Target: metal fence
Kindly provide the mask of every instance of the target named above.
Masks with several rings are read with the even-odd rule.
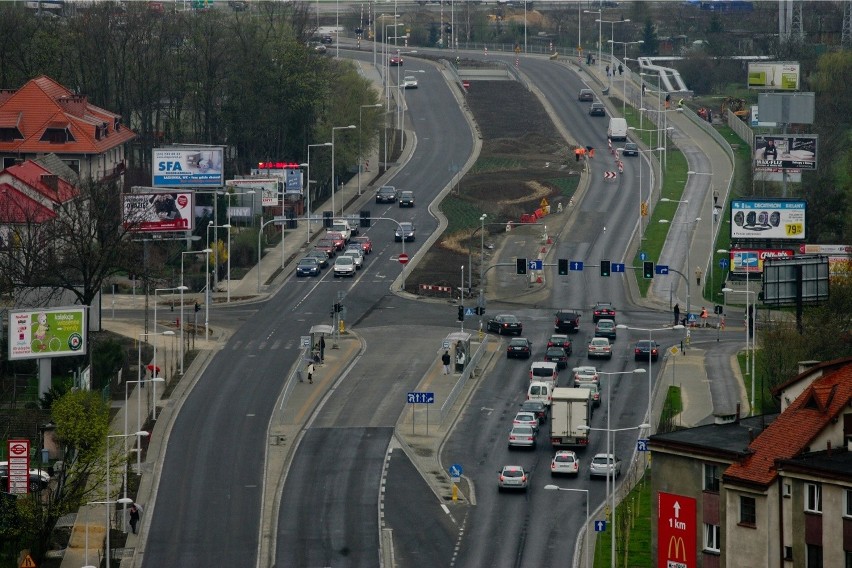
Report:
[[[440,420],[439,424],[443,424],[446,417],[450,412],[468,381],[474,373],[477,366],[487,349],[488,342],[490,337],[486,335],[462,373],[442,406],[440,410]]]

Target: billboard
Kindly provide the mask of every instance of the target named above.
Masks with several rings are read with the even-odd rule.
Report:
[[[817,164],[817,137],[813,135],[754,135],[754,153],[753,158],[755,171],[774,171],[778,169],[816,170]]]
[[[827,300],[829,295],[829,266],[827,257],[819,255],[799,255],[792,258],[769,259],[766,264],[762,281],[763,293],[762,301],[766,304],[778,306],[789,305],[800,305],[806,303],[817,303]]]
[[[15,310],[9,312],[9,360],[16,360],[79,355],[86,353],[86,309],[82,306],[33,310]]]
[[[303,191],[303,174],[300,164],[287,162],[259,162],[257,168],[253,168],[250,173],[254,176],[269,176],[279,178],[284,184],[284,193],[290,195],[302,195]]]
[[[697,564],[697,553],[696,549],[697,533],[696,499],[685,496],[659,492],[658,496],[657,551],[657,568],[695,568]]]
[[[130,231],[145,232],[191,231],[194,227],[193,193],[189,191],[179,192],[157,192],[122,194],[123,220],[124,228]]]
[[[806,219],[806,202],[802,200],[783,199],[773,200],[752,200],[736,199],[731,201],[731,239],[794,239],[801,240],[805,239]]]
[[[759,62],[749,62],[748,67],[748,88],[753,89],[781,90],[788,91],[795,91],[799,89],[800,71],[799,63]]]
[[[267,177],[263,178],[248,178],[229,180],[225,181],[229,191],[233,188],[234,193],[244,193],[249,190],[253,190],[257,193],[261,193],[261,203],[263,207],[277,206],[280,205],[279,190],[279,179],[272,177]]]
[[[153,148],[152,169],[152,186],[157,187],[169,188],[192,187],[220,187],[224,185],[223,170],[223,147],[175,147],[173,148]]]
[[[808,244],[803,244],[799,246],[799,254],[818,254],[828,257],[829,271],[829,275],[839,275],[848,276],[852,275],[852,245],[830,245]]]
[[[795,251],[791,249],[735,249],[730,251],[730,262],[731,272],[736,273],[746,273],[759,274],[763,272],[764,261],[769,258],[790,258],[794,256]]]

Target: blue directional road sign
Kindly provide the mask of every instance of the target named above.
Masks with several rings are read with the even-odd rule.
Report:
[[[649,451],[648,445],[649,443],[649,439],[638,439],[637,442],[637,451],[640,452],[645,452]]]
[[[464,315],[467,316],[471,316],[475,315],[475,308],[465,308]]]
[[[543,269],[543,262],[540,258],[535,260],[529,260],[528,263],[528,269],[531,270],[539,270],[539,271]]]
[[[435,401],[434,392],[409,392],[407,395],[407,402],[411,404],[433,404]]]
[[[656,265],[655,266],[655,273],[661,275],[668,275],[669,273],[669,266],[667,265],[662,265],[658,264]]]
[[[454,464],[450,466],[448,470],[451,477],[459,477],[463,474],[463,469],[461,465],[459,464]]]
[[[605,532],[606,530],[606,521],[604,520],[597,520],[594,522],[594,526],[595,532]]]
[[[647,260],[647,253],[643,251],[639,253],[639,256],[641,261],[643,261]]]
[[[569,270],[572,271],[582,271],[583,269],[583,264],[585,264],[581,261],[570,261],[569,264]]]
[[[728,267],[729,263],[728,259],[727,259],[724,258],[719,260],[719,264],[720,268],[724,270],[725,269]]]
[[[611,272],[614,273],[624,273],[625,271],[625,264],[623,263],[611,263]]]

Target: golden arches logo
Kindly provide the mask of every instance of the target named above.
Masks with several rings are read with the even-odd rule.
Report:
[[[687,554],[686,547],[683,537],[671,536],[669,540],[667,557],[672,560],[687,561]]]

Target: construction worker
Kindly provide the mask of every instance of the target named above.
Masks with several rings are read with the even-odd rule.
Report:
[[[594,147],[589,147],[589,158],[594,158],[594,155],[595,151]]]
[[[579,147],[578,146],[575,150],[575,158],[578,163],[580,160],[581,152],[581,148]]]
[[[701,325],[702,329],[707,327],[708,313],[706,307],[702,307],[700,314],[701,321]]]

